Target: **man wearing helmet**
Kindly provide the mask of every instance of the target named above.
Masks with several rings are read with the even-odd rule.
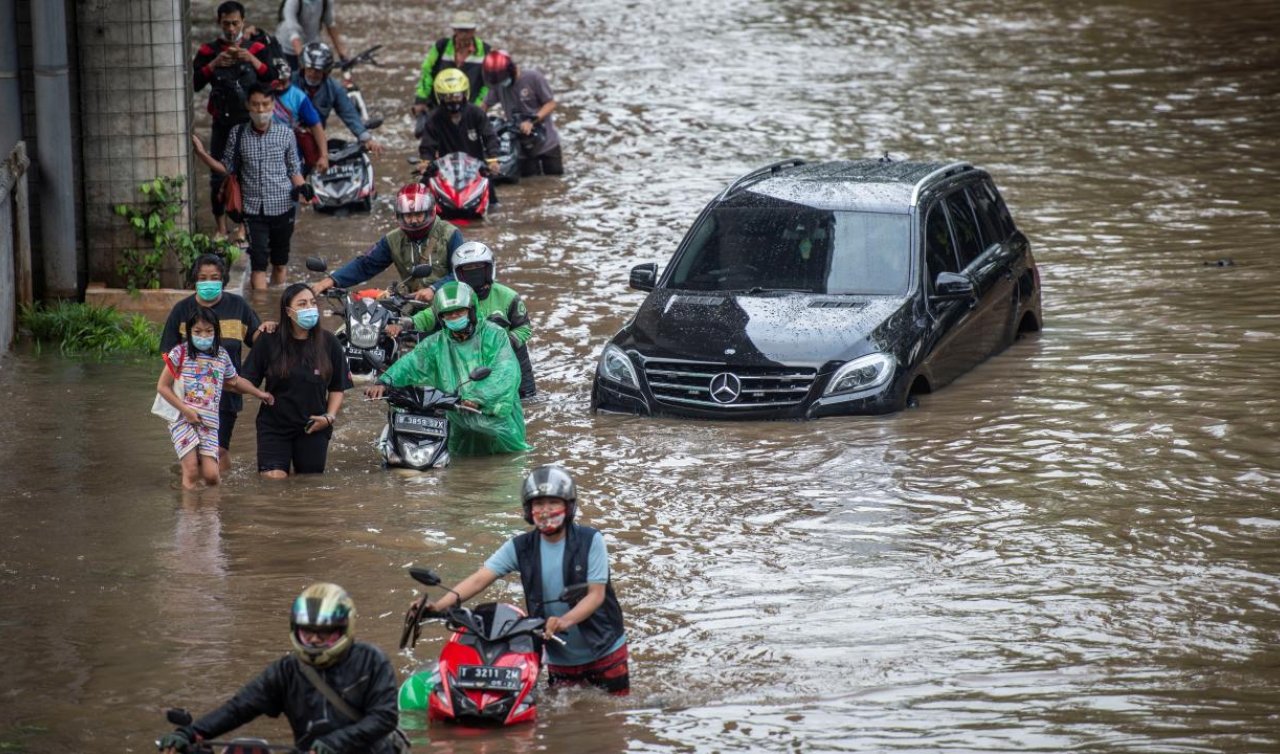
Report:
[[[491,169],[497,169],[499,142],[484,110],[468,101],[470,85],[466,75],[457,68],[447,68],[436,77],[434,90],[439,106],[428,114],[419,147],[419,157],[426,162],[454,152],[463,152],[488,163]]]
[[[516,120],[521,134],[519,168],[521,177],[537,175],[563,175],[563,159],[559,136],[551,116],[557,105],[554,95],[544,75],[536,69],[518,67],[507,51],[492,50],[484,57],[483,76],[489,91],[482,106],[487,110],[500,103],[505,118]]]
[[[452,456],[474,456],[527,451],[524,418],[519,398],[520,370],[507,333],[502,327],[477,316],[478,301],[470,285],[456,281],[448,281],[439,288],[432,303],[433,316],[445,326],[424,339],[409,353],[392,364],[365,393],[370,398],[381,398],[387,386],[400,387],[426,385],[460,395],[462,409],[451,414],[447,448]],[[488,367],[492,372],[482,380],[469,380],[470,373],[478,367]]]
[[[290,632],[292,652],[275,661],[226,703],[196,721],[163,736],[158,744],[163,752],[188,752],[197,741],[214,739],[265,714],[274,717],[283,712],[292,729],[297,750],[322,754],[362,753],[389,754],[396,750],[393,741],[398,720],[396,675],[391,663],[376,646],[354,640],[355,607],[346,592],[336,584],[318,583],[307,587],[292,604]],[[338,694],[355,718],[350,717],[327,698],[318,683]]]
[[[529,614],[546,619],[545,637],[563,633],[564,646],[549,641],[545,646],[549,686],[592,685],[616,695],[629,694],[628,650],[622,611],[610,582],[607,547],[600,531],[574,523],[576,508],[576,484],[566,470],[553,464],[534,469],[524,481],[521,494],[525,521],[535,528],[508,541],[478,570],[428,607],[441,612],[483,591],[497,579],[511,573],[519,573]],[[567,586],[588,583],[587,595],[573,606],[554,602]]]
[[[499,325],[507,331],[521,369],[519,396],[523,399],[535,395],[536,389],[527,344],[532,331],[525,304],[519,294],[507,286],[495,282],[495,261],[493,251],[482,242],[470,241],[458,247],[453,256],[452,268],[455,279],[468,284],[475,292],[479,300],[477,316]],[[441,325],[429,308],[413,316],[415,328],[430,333]]]
[[[470,90],[475,94],[473,101],[477,104],[484,101],[487,91],[484,85],[481,71],[483,60],[488,50],[487,45],[475,35],[477,24],[474,15],[468,12],[461,12],[455,15],[451,23],[453,36],[439,39],[430,48],[421,66],[422,73],[415,92],[414,114],[423,114],[433,107],[433,92],[438,73],[448,68],[461,69],[470,81]]]
[[[327,145],[327,139],[322,121],[318,112],[301,89],[292,83],[292,71],[288,62],[280,58],[273,61],[277,76],[272,82],[272,87],[276,93],[273,115],[274,120],[293,130],[298,147],[299,156],[304,165],[304,174],[308,174],[313,170],[323,172],[329,168],[327,149],[323,149],[320,145]]]
[[[293,83],[305,93],[318,113],[321,123],[326,125],[330,113],[336,110],[338,116],[356,138],[375,155],[380,155],[384,148],[373,139],[372,133],[365,125],[358,110],[341,84],[330,76],[335,60],[332,50],[324,42],[312,42],[303,47],[300,57],[300,70],[293,73]]]
[[[397,194],[395,201],[398,228],[385,235],[365,252],[311,287],[317,295],[335,285],[350,288],[375,276],[394,263],[401,279],[409,277],[413,267],[419,264],[430,264],[433,270],[431,278],[409,278],[407,285],[419,301],[430,303],[433,297],[432,284],[450,274],[450,259],[457,248],[464,243],[459,229],[435,215],[435,202],[428,189],[420,183],[412,183],[404,186]]]

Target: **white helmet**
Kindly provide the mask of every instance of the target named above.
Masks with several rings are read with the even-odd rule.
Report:
[[[495,279],[496,265],[493,252],[486,244],[476,241],[462,243],[454,252],[452,258],[452,269],[455,279],[468,285],[474,290],[478,298],[483,299],[487,298]],[[466,270],[460,269],[467,265],[485,265],[482,267]]]

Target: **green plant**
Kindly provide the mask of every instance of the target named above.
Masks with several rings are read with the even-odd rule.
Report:
[[[182,279],[188,279],[191,267],[197,257],[204,253],[224,254],[231,263],[240,253],[236,246],[224,240],[216,240],[202,233],[194,233],[178,226],[184,203],[181,190],[184,177],[156,177],[139,185],[139,190],[147,200],[142,209],[125,203],[113,207],[116,214],[126,219],[140,240],[151,243],[151,249],[125,249],[122,253],[123,259],[117,263],[117,270],[130,292],[142,288],[160,288],[160,271],[171,254],[178,261]]]
[[[22,306],[19,315],[21,325],[29,331],[39,347],[44,342],[58,342],[64,354],[102,356],[114,353],[132,353],[150,355],[159,353],[159,332],[157,327],[139,314],[124,315],[111,307],[100,307],[82,303],[64,301],[48,306],[38,303]]]

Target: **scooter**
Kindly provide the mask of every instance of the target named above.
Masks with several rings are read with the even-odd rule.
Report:
[[[433,722],[452,722],[467,726],[501,726],[535,721],[536,715],[536,684],[540,670],[545,619],[529,616],[517,606],[504,603],[483,603],[473,608],[458,606],[441,613],[429,612],[425,595],[422,601],[406,613],[400,648],[415,646],[424,620],[443,618],[452,635],[442,649],[437,666],[434,686],[428,698],[428,721]],[[585,583],[568,586],[558,599],[546,602],[574,604],[584,598],[589,587]],[[411,578],[429,587],[441,586],[440,577],[430,569],[410,567]],[[559,637],[553,636],[553,640],[564,643]]]
[[[201,741],[190,749],[191,754],[212,754],[214,747],[220,747],[221,754],[268,754],[272,752],[285,752],[291,754],[304,754],[292,745],[274,745],[260,738],[239,737],[228,741],[212,740]],[[194,719],[188,710],[179,708],[173,708],[166,711],[166,720],[174,726],[183,727],[191,725]],[[157,739],[156,744],[158,749],[160,744]]]
[[[449,410],[477,411],[464,405],[456,392],[448,392],[427,386],[400,387],[388,387],[382,398],[388,405],[387,418],[376,444],[385,467],[405,468],[420,471],[448,466],[450,460],[447,443],[450,427]],[[491,371],[488,367],[478,367],[469,372],[469,379],[461,384],[486,379]]]
[[[405,295],[400,287],[412,277],[429,277],[432,273],[431,265],[423,264],[414,266],[409,277],[392,285],[389,290],[367,289],[353,292],[336,286],[328,289],[322,294],[331,301],[332,315],[342,317],[344,321],[334,332],[343,348],[352,375],[368,375],[393,363],[403,351],[398,340],[387,334],[386,327],[392,324],[403,325],[402,319],[410,316],[425,305]],[[317,256],[306,259],[307,270],[314,272],[326,272],[327,264]]]
[[[490,178],[497,183],[518,183],[520,178],[519,163],[521,159],[531,157],[534,146],[542,139],[543,125],[535,125],[530,134],[526,135],[521,132],[520,127],[523,122],[533,120],[531,116],[526,115],[518,118],[505,119],[494,113],[489,113],[489,120],[499,140],[498,169]]]
[[[328,140],[329,168],[321,173],[313,173],[309,178],[317,199],[316,209],[322,211],[336,211],[355,204],[360,211],[370,211],[377,194],[372,162],[363,143],[335,137]],[[378,45],[340,64],[344,86],[356,107],[366,128],[370,130],[378,128],[384,122],[382,117],[370,118],[358,85],[351,79],[350,70],[359,63],[376,63],[371,54],[382,46]]]

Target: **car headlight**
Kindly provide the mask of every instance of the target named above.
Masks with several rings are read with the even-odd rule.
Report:
[[[636,373],[629,357],[619,348],[612,344],[606,344],[599,361],[597,373],[600,378],[630,387],[638,389],[639,383]]]
[[[882,386],[893,376],[895,361],[892,356],[882,353],[872,353],[848,362],[836,370],[824,391],[824,395],[828,395],[867,390]]]
[[[379,330],[377,326],[367,323],[353,323],[350,331],[349,338],[351,345],[360,348],[371,348],[377,344]]]

